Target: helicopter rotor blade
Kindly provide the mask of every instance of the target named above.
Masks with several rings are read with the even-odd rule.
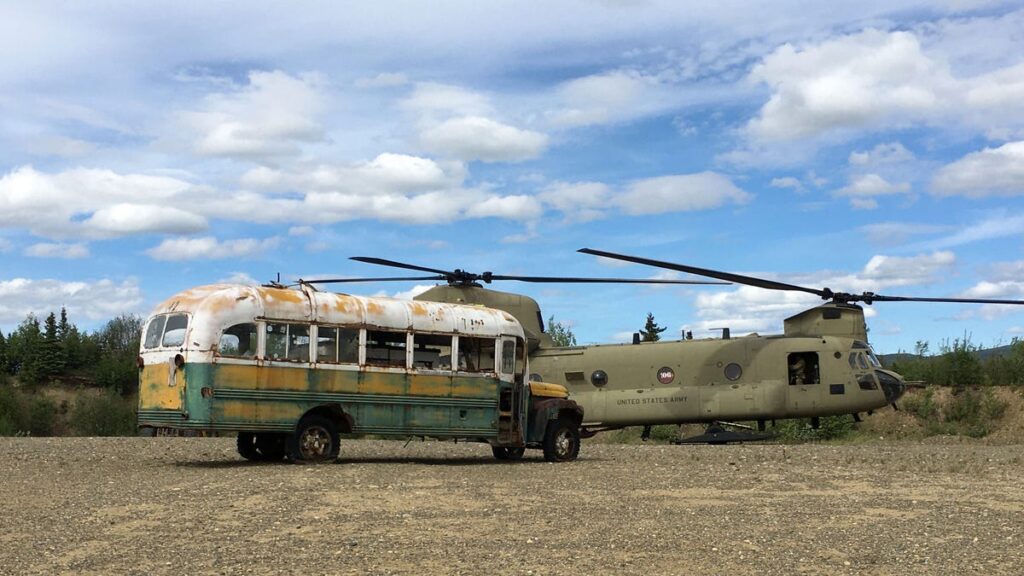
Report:
[[[446,276],[436,275],[438,276],[408,277],[390,277],[368,278],[335,278],[327,279],[305,280],[300,279],[299,283],[312,284],[342,283],[377,282],[419,281],[426,280],[447,280]]]
[[[380,258],[357,256],[355,257],[350,257],[351,260],[380,265],[431,273],[442,275],[447,278],[453,274],[453,272],[414,265]]]
[[[862,295],[865,303],[890,301],[897,302],[901,301],[922,302],[957,303],[990,304],[1017,305],[1024,305],[1024,300],[993,299],[959,298],[909,297],[878,295],[870,293],[866,293]]]
[[[577,251],[586,254],[663,268],[717,279],[733,283],[742,284],[766,289],[792,291],[799,291],[814,294],[824,299],[830,299],[833,294],[829,289],[822,290],[789,284],[753,277],[713,270],[650,259],[619,254],[587,248],[583,248]]]
[[[536,283],[610,283],[633,284],[691,285],[728,285],[731,283],[725,282],[690,280],[646,279],[602,278],[568,277],[526,276],[490,275],[491,280],[506,280]]]

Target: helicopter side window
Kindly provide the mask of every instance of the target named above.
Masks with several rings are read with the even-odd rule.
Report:
[[[857,353],[857,360],[859,367],[863,370],[867,370],[869,366],[867,361],[863,353]]]
[[[788,354],[788,376],[790,385],[797,385],[820,384],[820,377],[818,355],[816,352],[796,352]]]

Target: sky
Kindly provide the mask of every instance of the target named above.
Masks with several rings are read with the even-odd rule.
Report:
[[[751,275],[817,288],[902,296],[1024,298],[1024,4],[980,1],[738,2],[691,3],[636,0],[452,2],[299,3],[227,2],[0,2],[0,330],[7,334],[30,313],[43,316],[64,306],[78,327],[94,330],[119,313],[143,314],[177,291],[208,283],[399,275],[403,272],[351,261],[349,256],[373,256],[431,267],[503,274],[682,279],[682,275],[576,253],[586,247]],[[734,334],[782,332],[782,319],[818,302],[814,296],[737,286],[542,285],[506,282],[495,288],[529,295],[584,343],[627,342],[651,312],[672,339],[689,329],[700,339],[727,325]],[[878,352],[894,352],[966,338],[981,346],[1005,344],[1024,333],[1024,307],[880,302],[869,308],[870,339]],[[331,286],[347,293],[409,297],[427,286],[406,282]]]

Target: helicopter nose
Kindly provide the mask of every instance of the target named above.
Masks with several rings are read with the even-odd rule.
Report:
[[[884,370],[876,370],[876,374],[887,401],[889,404],[893,403],[905,393],[906,389],[906,384],[901,378]]]

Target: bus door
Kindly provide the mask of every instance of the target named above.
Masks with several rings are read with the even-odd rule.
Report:
[[[524,404],[526,400],[524,371],[525,365],[523,355],[525,351],[522,340],[512,337],[502,337],[499,376],[500,383],[499,400],[498,443],[507,446],[523,446],[523,434],[526,412]]]

